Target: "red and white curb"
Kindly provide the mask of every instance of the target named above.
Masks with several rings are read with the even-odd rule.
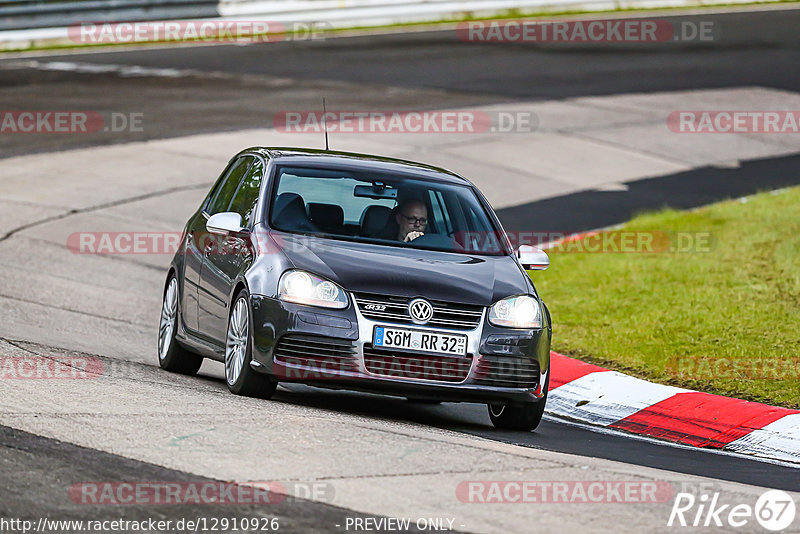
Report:
[[[800,411],[664,385],[650,382],[551,352],[551,379],[546,410],[549,414],[589,424],[623,431],[690,446],[728,451],[787,462],[800,463]]]

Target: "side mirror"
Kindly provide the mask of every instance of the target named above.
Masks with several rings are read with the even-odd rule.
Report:
[[[242,219],[238,213],[232,212],[222,212],[211,216],[206,223],[206,227],[209,232],[215,234],[224,235],[232,233],[239,233],[244,230],[241,225]]]
[[[517,251],[517,256],[524,269],[529,270],[544,270],[548,268],[549,264],[549,257],[544,251],[536,247],[528,245],[521,245]]]

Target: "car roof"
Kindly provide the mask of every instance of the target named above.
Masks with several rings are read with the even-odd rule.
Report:
[[[328,150],[290,147],[252,147],[240,152],[237,156],[248,153],[258,153],[267,158],[273,159],[280,164],[346,168],[356,170],[379,170],[387,172],[409,173],[419,178],[426,178],[436,181],[447,182],[462,185],[472,185],[468,180],[451,171],[433,166],[417,162],[374,155]]]

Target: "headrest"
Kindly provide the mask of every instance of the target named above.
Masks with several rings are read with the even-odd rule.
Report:
[[[273,212],[273,221],[279,228],[290,231],[317,231],[310,222],[306,211],[305,204],[302,197],[295,193],[283,193],[276,198],[275,205]]]
[[[273,215],[276,219],[280,216],[281,212],[291,204],[295,204],[294,208],[296,208],[299,198],[299,202],[303,207],[304,212],[305,210],[305,202],[299,194],[291,192],[283,193],[277,196],[274,207],[272,211]]]
[[[387,225],[393,209],[384,206],[376,205],[372,205],[365,208],[361,218],[361,227],[362,235],[369,237],[375,237],[382,232]]]
[[[332,204],[314,203],[307,204],[309,218],[314,224],[324,230],[337,230],[341,231],[344,221],[344,214],[341,206]]]

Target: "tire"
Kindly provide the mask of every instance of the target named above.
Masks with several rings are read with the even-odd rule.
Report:
[[[537,402],[528,403],[521,406],[488,404],[488,410],[490,418],[494,427],[500,429],[530,431],[535,430],[540,423],[543,415],[547,398],[549,385],[549,371],[545,383],[545,395]]]
[[[278,383],[273,377],[259,373],[251,368],[253,339],[252,330],[252,313],[249,302],[249,293],[245,290],[241,290],[232,301],[226,337],[225,358],[225,375],[228,388],[233,394],[251,397],[269,399],[274,393]]]
[[[169,279],[164,292],[159,329],[158,344],[158,355],[160,367],[168,371],[188,375],[195,375],[203,363],[203,357],[189,351],[180,345],[176,338],[179,305],[178,300],[178,284],[176,276],[172,274]]]

